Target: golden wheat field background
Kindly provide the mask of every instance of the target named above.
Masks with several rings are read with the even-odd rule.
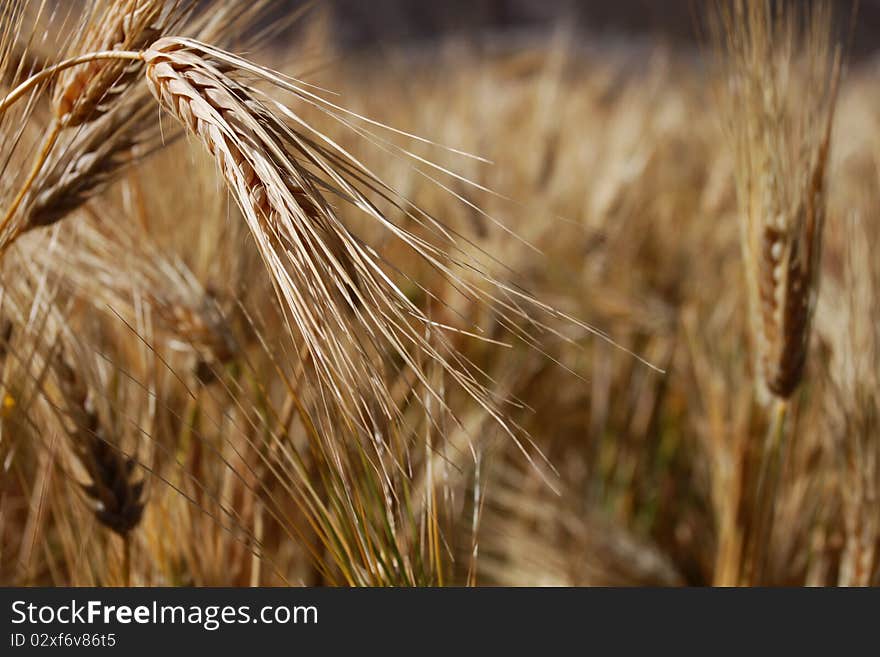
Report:
[[[845,39],[852,12],[834,13],[822,2],[707,1],[701,49],[646,43],[623,49],[560,25],[547,37],[520,40],[441,39],[422,49],[342,50],[322,3],[278,21],[278,3],[135,0],[3,0],[0,36],[0,215],[0,583],[7,585],[870,585],[877,582],[880,532],[880,265],[875,250],[880,234],[880,72],[870,59],[851,59]]]

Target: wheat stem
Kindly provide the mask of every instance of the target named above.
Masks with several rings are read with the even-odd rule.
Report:
[[[3,234],[39,173],[49,154],[54,145],[61,130],[61,123],[55,120],[34,163],[28,176],[6,213],[0,225],[0,235]],[[4,252],[7,245],[13,242],[18,232],[17,230],[10,240],[0,249],[0,253]]]
[[[780,475],[781,457],[785,422],[789,403],[784,399],[779,398],[776,402],[767,436],[764,445],[756,491],[755,506],[756,506],[755,521],[748,558],[746,564],[745,581],[752,585],[759,584],[763,578],[764,565],[767,557],[769,544],[772,538],[772,534],[776,494]]]
[[[127,533],[122,537],[123,541],[123,581],[125,587],[131,587],[131,540],[129,534]]]
[[[141,51],[99,51],[81,55],[65,60],[46,68],[27,79],[10,92],[0,103],[0,118],[6,110],[20,98],[34,87],[51,78],[63,70],[76,66],[95,61],[105,59],[136,60],[144,59]]]

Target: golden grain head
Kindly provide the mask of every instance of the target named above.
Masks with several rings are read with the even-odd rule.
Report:
[[[81,487],[93,504],[95,517],[109,529],[122,536],[126,535],[140,523],[145,507],[144,493],[145,479],[135,479],[137,460],[123,452],[105,419],[101,418],[95,407],[94,396],[88,385],[70,364],[58,355],[55,365],[59,387],[62,393],[67,414],[68,435],[71,442],[72,451],[87,474],[89,480]]]
[[[827,3],[810,3],[808,8],[786,8],[772,1],[744,3],[738,0],[722,8],[723,42],[727,81],[725,87],[726,127],[736,155],[736,177],[740,206],[742,248],[748,284],[759,382],[779,398],[788,398],[802,379],[808,347],[811,319],[816,299],[826,205],[826,176],[841,63],[839,49],[833,45],[831,13]]]
[[[52,99],[53,110],[57,120],[65,127],[74,127],[95,119],[106,113],[136,78],[139,67],[139,63],[105,59],[90,62],[84,65],[62,71],[57,80]],[[138,50],[160,35],[162,20],[169,18],[166,3],[162,0],[124,0],[104,4],[100,15],[90,16],[74,46],[76,53],[83,53],[116,50]]]

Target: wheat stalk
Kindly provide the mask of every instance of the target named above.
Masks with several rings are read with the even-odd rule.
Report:
[[[825,400],[825,415],[827,431],[834,443],[833,452],[837,465],[843,544],[838,581],[840,586],[871,586],[876,580],[877,565],[880,560],[880,517],[877,512],[880,490],[880,401],[877,394],[880,384],[880,325],[876,322],[880,309],[880,271],[873,248],[876,238],[875,224],[867,217],[854,212],[840,228],[846,249],[841,273],[828,290],[823,290],[823,302],[828,310],[820,315],[819,333],[831,348],[828,366],[829,391]]]
[[[812,318],[818,293],[820,262],[826,210],[826,176],[841,67],[840,50],[832,45],[832,12],[826,2],[810,3],[804,12],[771,0],[754,1],[732,0],[720,10],[727,69],[725,83],[726,128],[735,153],[735,174],[740,211],[741,245],[748,292],[755,361],[755,380],[760,398],[776,400],[759,464],[759,474],[754,495],[756,507],[745,566],[745,581],[760,581],[767,546],[772,536],[773,509],[780,469],[788,402],[804,376]]]

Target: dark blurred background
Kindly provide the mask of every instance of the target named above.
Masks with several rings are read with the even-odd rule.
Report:
[[[608,36],[657,38],[683,45],[696,45],[695,16],[716,0],[318,0],[333,8],[341,43],[350,47],[367,47],[419,41],[452,35],[471,35],[487,32],[530,34],[545,32],[564,22],[577,26],[582,33]],[[872,53],[880,42],[880,0],[859,0],[852,51],[861,55]],[[856,0],[833,0],[839,7],[842,29],[847,30]],[[791,0],[796,3],[805,3],[811,0]]]

